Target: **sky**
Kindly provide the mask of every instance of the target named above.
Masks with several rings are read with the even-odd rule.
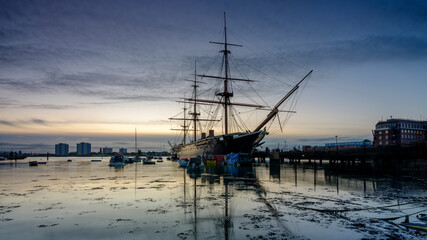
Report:
[[[258,80],[252,84],[233,83],[236,101],[246,101],[236,93],[249,95],[249,102],[272,106],[300,79],[310,70],[315,70],[298,92],[290,109],[297,112],[288,118],[286,114],[267,127],[269,132],[264,147],[284,146],[319,145],[335,141],[335,136],[341,141],[372,139],[372,130],[377,122],[391,117],[427,120],[427,30],[427,1],[404,1],[205,1],[104,1],[5,1],[0,1],[0,151],[54,152],[54,143],[66,142],[74,152],[78,142],[85,141],[92,143],[92,148],[113,147],[116,151],[122,147],[133,149],[135,129],[138,133],[138,147],[144,150],[169,150],[168,141],[179,142],[180,135],[169,129],[177,127],[168,118],[180,115],[183,105],[176,100],[191,96],[191,84],[184,79],[194,79],[194,64],[197,60],[197,73],[218,74],[220,46],[208,42],[221,41],[223,34],[223,16],[226,11],[228,41],[243,46],[232,48],[230,69],[232,76]],[[255,112],[238,108],[248,130],[252,129],[267,115],[266,111]],[[199,92],[208,93],[216,83],[204,77]],[[222,131],[219,125],[217,133]]]

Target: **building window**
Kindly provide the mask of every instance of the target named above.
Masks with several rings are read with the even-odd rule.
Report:
[[[387,136],[386,134],[385,139],[388,139],[388,135]]]

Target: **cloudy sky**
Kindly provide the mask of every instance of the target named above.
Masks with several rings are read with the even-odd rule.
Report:
[[[0,151],[21,150],[31,152],[54,152],[54,143],[67,142],[74,151],[76,142],[89,141],[96,148],[107,146],[115,148],[133,146],[134,131],[137,127],[140,147],[157,150],[167,148],[167,141],[176,141],[179,136],[169,129],[177,127],[167,119],[178,114],[183,106],[175,101],[191,94],[190,83],[183,80],[193,78],[195,59],[200,73],[217,74],[219,46],[208,41],[221,41],[223,34],[223,12],[227,11],[228,41],[245,46],[232,49],[231,70],[234,76],[259,80],[251,86],[234,84],[236,96],[239,91],[252,97],[251,89],[256,89],[260,97],[248,101],[272,106],[290,87],[310,70],[315,70],[297,96],[296,112],[286,123],[282,132],[277,122],[270,126],[266,146],[284,145],[285,139],[290,146],[307,144],[318,145],[333,141],[337,135],[341,141],[372,139],[371,131],[377,121],[391,117],[427,120],[427,1],[422,1],[161,1],[4,1],[0,3]],[[243,120],[251,130],[268,112],[253,113],[239,108]]]

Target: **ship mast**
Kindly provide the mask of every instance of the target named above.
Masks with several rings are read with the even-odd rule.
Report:
[[[222,93],[224,97],[224,121],[225,134],[228,134],[228,108],[230,101],[230,97],[232,97],[232,93],[229,93],[228,90],[228,53],[230,53],[227,49],[227,38],[226,19],[226,14],[224,11],[224,50],[222,51],[224,55],[225,72],[224,87],[224,92]]]
[[[188,127],[186,123],[186,120],[190,120],[186,118],[186,111],[187,109],[184,104],[183,112],[184,110],[183,114],[184,112],[184,117],[182,118],[169,118],[169,120],[183,120],[183,124],[181,129],[170,129],[172,130],[183,131],[183,144],[186,144],[186,139],[187,131]]]
[[[218,121],[220,120],[210,119],[202,119],[197,117],[201,114],[197,112],[197,104],[201,104],[197,102],[197,88],[199,87],[198,83],[205,83],[197,80],[197,68],[197,63],[195,60],[194,80],[187,80],[187,79],[184,81],[189,81],[193,83],[192,88],[193,86],[193,94],[194,92],[193,98],[190,98],[192,103],[193,103],[193,111],[188,114],[194,116],[191,118],[187,118],[186,111],[188,108],[183,107],[184,111],[184,117],[182,118],[169,118],[169,120],[183,120],[184,124],[181,129],[170,129],[173,130],[183,130],[184,132],[184,139],[183,143],[185,146],[186,142],[187,131],[189,128],[186,123],[187,120],[193,121],[194,128],[193,131],[193,141],[197,141],[197,123],[200,121]],[[190,102],[184,101],[183,103],[185,104]],[[184,97],[184,100],[188,100],[188,99]],[[182,101],[177,101],[180,102]]]
[[[197,113],[197,86],[198,88],[197,81],[197,63],[195,60],[194,82],[194,86],[193,84],[194,90],[194,94],[193,99],[194,97],[193,109],[193,113],[190,113],[190,115],[193,115],[193,122],[194,134],[193,132],[194,137],[194,141],[196,141],[197,135],[197,118],[200,113]]]
[[[224,126],[225,134],[229,134],[229,118],[228,114],[230,106],[235,105],[240,106],[260,108],[264,108],[266,106],[259,105],[240,103],[231,103],[230,98],[233,97],[233,92],[229,92],[228,87],[230,81],[235,81],[254,82],[254,80],[235,78],[229,77],[229,61],[228,56],[231,52],[228,49],[229,46],[244,47],[241,45],[228,43],[227,38],[226,15],[224,11],[224,42],[211,42],[209,43],[224,45],[224,49],[220,51],[223,55],[225,76],[223,77],[219,76],[205,75],[206,74],[196,76],[218,79],[222,79],[224,82],[224,91],[216,94],[217,96],[221,96],[223,98],[218,101],[197,99],[197,101],[207,103],[222,104],[224,108]],[[195,99],[185,99],[188,101],[195,101]]]
[[[230,77],[229,62],[228,56],[231,52],[228,50],[230,46],[243,47],[242,45],[228,43],[227,38],[226,13],[224,11],[224,42],[210,42],[210,43],[223,45],[224,49],[220,51],[223,55],[224,70],[225,72],[224,77],[220,76],[205,75],[205,74],[195,76],[210,78],[215,79],[220,79],[224,81],[224,88],[223,92],[216,93],[216,95],[222,97],[218,100],[196,99],[196,95],[192,98],[185,98],[185,100],[190,102],[194,102],[194,109],[197,101],[200,105],[200,103],[214,104],[221,104],[224,108],[224,133],[226,136],[229,132],[229,107],[234,106],[253,107],[259,109],[263,109],[267,108],[266,106],[254,104],[240,103],[231,102],[230,100],[233,96],[233,92],[228,89],[229,81],[233,81],[256,82],[253,80],[238,78]],[[300,83],[301,83],[312,73],[312,69],[305,77],[298,82],[294,87],[285,97],[281,99],[271,111],[266,118],[254,131],[254,132],[258,131],[266,125],[277,113],[282,112],[279,108],[281,104],[287,100],[299,87]],[[192,116],[194,121],[199,121],[202,119],[196,119],[196,116]],[[292,111],[284,111],[287,112],[294,112]]]

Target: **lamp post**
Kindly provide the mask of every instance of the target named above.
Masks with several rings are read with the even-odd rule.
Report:
[[[335,136],[336,140],[336,160],[338,160],[338,150],[337,137],[339,136]]]

